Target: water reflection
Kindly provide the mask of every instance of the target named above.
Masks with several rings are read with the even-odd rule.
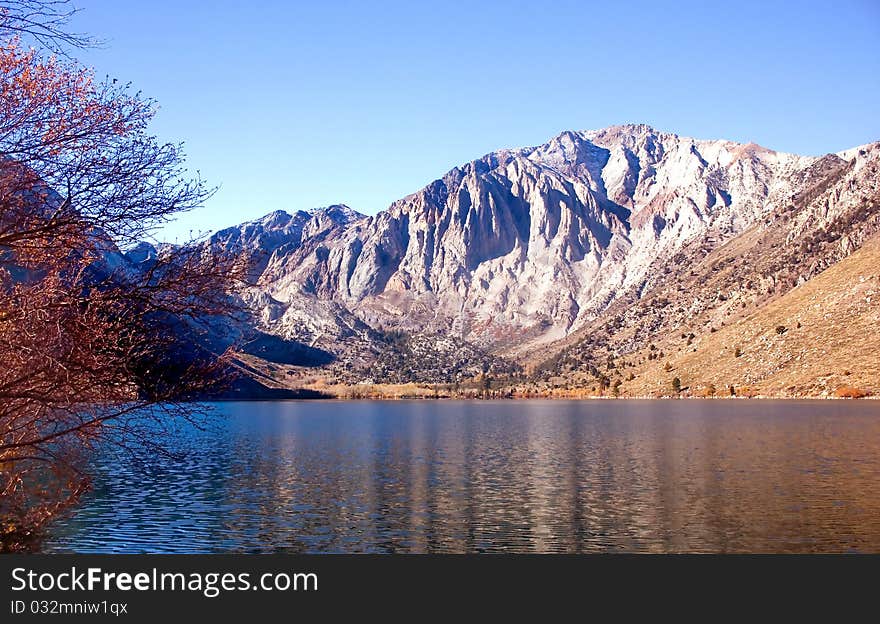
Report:
[[[590,402],[471,402],[229,403],[218,405],[224,416],[210,431],[188,431],[172,442],[176,450],[187,451],[183,459],[158,458],[148,471],[108,456],[99,466],[96,487],[76,516],[60,524],[47,548],[54,551],[147,552],[756,552],[880,551],[880,402],[682,402],[594,401]]]

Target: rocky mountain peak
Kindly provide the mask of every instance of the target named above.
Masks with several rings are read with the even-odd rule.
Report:
[[[314,219],[320,219],[325,218],[340,224],[366,218],[366,215],[356,211],[344,204],[336,204],[325,207],[315,208],[307,211],[308,215]]]

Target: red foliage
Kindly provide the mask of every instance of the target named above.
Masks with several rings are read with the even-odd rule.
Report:
[[[229,313],[233,306],[227,292],[231,281],[244,272],[234,258],[205,258],[194,245],[167,249],[145,270],[135,271],[120,261],[117,246],[146,238],[152,230],[182,211],[198,205],[211,193],[198,181],[184,177],[179,146],[159,143],[145,131],[156,107],[113,81],[96,84],[91,73],[71,62],[43,58],[12,41],[0,46],[0,551],[30,549],[44,524],[75,501],[89,483],[84,464],[99,442],[128,446],[134,441],[152,443],[157,428],[169,414],[193,415],[193,408],[185,402],[214,385],[224,369],[225,356],[193,343],[186,335],[208,315]]]

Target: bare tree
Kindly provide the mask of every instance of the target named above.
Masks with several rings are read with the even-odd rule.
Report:
[[[95,39],[87,35],[69,31],[68,26],[71,19],[78,11],[69,0],[1,0],[0,5],[0,33],[8,36],[12,35],[31,39],[43,48],[65,55],[67,49],[91,47],[97,43]]]
[[[247,270],[237,258],[209,254],[201,245],[167,246],[136,267],[118,250],[145,238],[178,213],[200,205],[212,192],[200,180],[187,177],[180,146],[160,143],[146,131],[155,109],[154,104],[112,80],[96,83],[91,73],[73,62],[42,57],[34,50],[23,50],[15,39],[0,47],[0,550],[30,549],[43,526],[77,499],[88,485],[87,461],[98,444],[152,444],[169,417],[191,417],[197,408],[190,402],[214,388],[224,377],[229,358],[208,340],[211,317],[238,313],[229,289]]]

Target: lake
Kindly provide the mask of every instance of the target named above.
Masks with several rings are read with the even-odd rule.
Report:
[[[45,549],[54,552],[418,552],[880,552],[880,401],[542,401],[234,402],[217,404],[211,426],[202,431],[187,427],[168,444],[183,456],[158,456],[148,468],[111,454],[97,461],[94,487],[73,516],[57,523]]]

